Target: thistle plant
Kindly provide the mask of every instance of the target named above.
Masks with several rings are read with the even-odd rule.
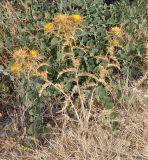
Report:
[[[76,41],[77,39],[76,31],[82,29],[83,25],[83,18],[79,15],[56,15],[53,21],[48,23],[44,25],[44,31],[45,35],[51,35],[57,38],[61,41],[60,45],[61,63],[61,67],[63,63],[66,64],[66,68],[62,68],[58,73],[56,82],[52,81],[50,77],[48,71],[42,71],[40,68],[45,65],[51,67],[45,60],[39,60],[39,52],[35,50],[32,50],[28,52],[21,48],[13,54],[13,58],[15,62],[11,67],[11,71],[17,74],[19,78],[23,73],[29,80],[34,77],[38,77],[45,82],[41,85],[39,91],[39,96],[41,96],[46,88],[54,87],[58,91],[63,94],[67,103],[65,104],[72,106],[77,117],[79,120],[79,115],[77,110],[74,104],[74,93],[78,94],[79,104],[82,108],[82,113],[90,97],[85,94],[85,90],[90,87],[92,91],[99,86],[102,85],[110,95],[114,95],[113,90],[109,83],[111,79],[109,72],[110,68],[115,68],[120,70],[120,65],[117,58],[114,54],[115,47],[119,47],[120,45],[119,39],[123,36],[123,30],[117,27],[111,29],[109,41],[107,49],[107,53],[101,55],[99,54],[95,56],[91,56],[91,53],[85,47],[77,45]],[[87,71],[87,69],[83,69],[89,67],[89,59],[93,59],[96,64],[96,70]],[[76,52],[82,52],[84,56],[77,56]],[[61,78],[66,78],[66,82],[64,84]],[[69,84],[71,85],[69,90],[66,89]]]
[[[61,49],[60,47],[61,58],[63,61],[64,52],[64,48],[67,46],[72,47],[70,46],[75,42],[73,41],[77,38],[75,38],[76,34],[75,36],[75,32],[82,24],[82,17],[79,15],[70,15],[72,16],[66,15],[58,15],[54,18],[53,22],[50,22],[44,25],[44,30],[45,34],[48,34],[53,35],[61,40],[62,42]],[[69,48],[71,49],[73,48]]]
[[[106,79],[110,78],[108,74],[109,69],[111,68],[115,68],[120,69],[120,65],[116,57],[113,53],[115,48],[119,42],[118,42],[117,37],[121,37],[123,33],[122,29],[118,28],[119,27],[113,28],[112,29],[112,36],[114,36],[114,41],[117,41],[117,44],[113,45],[109,43],[109,47],[113,49],[110,51],[104,56],[100,56],[100,55],[92,57],[90,57],[91,53],[83,47],[81,46],[76,45],[76,41],[77,37],[75,33],[77,29],[80,29],[83,25],[82,26],[83,18],[79,15],[59,15],[54,18],[54,21],[51,23],[47,23],[44,27],[44,29],[45,33],[54,35],[62,40],[61,49],[62,60],[66,63],[68,61],[70,67],[68,67],[65,69],[61,70],[58,74],[57,79],[61,77],[68,76],[69,73],[73,73],[73,77],[68,77],[67,80],[66,84],[74,82],[72,83],[76,84],[72,87],[78,92],[81,103],[81,106],[84,107],[86,98],[86,96],[84,92],[84,88],[90,86],[94,88],[101,84],[102,85],[112,94],[112,87],[111,87]],[[85,57],[93,58],[94,58],[94,61],[105,61],[105,65],[99,65],[99,71],[96,72],[98,73],[94,73],[86,72],[82,71],[83,61],[84,57],[80,57],[76,56],[75,51],[76,50],[83,52]],[[62,83],[58,83],[58,86],[63,89],[64,94],[65,93],[65,89],[64,91],[65,86],[62,86]],[[85,80],[81,80],[82,77],[85,77]],[[43,91],[44,90],[42,89],[46,87],[42,87],[41,91]],[[47,86],[48,82],[43,86]],[[72,93],[73,89],[71,89]]]

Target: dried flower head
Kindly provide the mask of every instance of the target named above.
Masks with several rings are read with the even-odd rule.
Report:
[[[100,71],[100,78],[105,78],[108,73],[108,72],[109,71],[104,68],[103,67]]]
[[[68,20],[68,16],[66,15],[58,15],[54,18],[54,22],[57,23],[66,23]]]
[[[17,51],[13,53],[13,57],[15,60],[16,61],[24,56],[25,56],[26,51],[25,50],[21,48],[22,49],[20,49]]]
[[[114,36],[122,37],[121,36],[123,35],[123,31],[122,28],[116,26],[116,27],[111,28],[111,31]]]
[[[73,59],[73,63],[75,67],[79,67],[80,64],[79,59]]]
[[[111,54],[115,53],[114,52],[114,47],[113,46],[109,46],[108,48],[107,46],[107,52]]]
[[[109,41],[109,45],[113,47],[120,47],[119,41],[116,39],[112,39]]]

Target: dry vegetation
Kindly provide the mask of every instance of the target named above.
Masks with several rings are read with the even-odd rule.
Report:
[[[113,160],[128,160],[146,160],[148,157],[148,118],[147,106],[135,106],[135,97],[134,102],[128,106],[117,110],[120,116],[114,120],[110,119],[110,115],[111,111],[104,109],[97,109],[85,110],[86,117],[81,121],[81,125],[74,123],[68,116],[63,114],[62,117],[63,124],[60,128],[59,126],[53,127],[51,125],[47,125],[44,135],[42,135],[44,145],[41,145],[35,137],[30,137],[26,135],[22,132],[20,136],[16,136],[9,138],[5,139],[1,138],[1,159],[19,159],[38,160],[44,159],[67,160],[82,160],[86,159],[95,160],[108,160],[106,159]],[[120,125],[120,130],[116,131],[112,131],[112,126],[110,125],[114,122],[118,122]],[[107,117],[104,123],[101,123],[103,116]],[[99,106],[96,107],[99,108]],[[30,148],[27,147],[30,146]]]

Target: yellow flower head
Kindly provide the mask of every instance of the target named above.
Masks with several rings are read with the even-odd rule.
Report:
[[[11,72],[16,73],[19,71],[19,68],[17,64],[13,64],[11,67]]]
[[[39,52],[36,50],[31,50],[30,53],[31,57],[36,58],[38,56]]]
[[[113,35],[120,37],[123,35],[123,30],[121,28],[116,26],[116,27],[111,28],[111,31]]]
[[[80,22],[82,18],[81,17],[80,15],[72,15],[71,17],[74,22]]]
[[[53,24],[52,23],[48,23],[44,25],[44,32],[46,33],[50,31],[53,27]]]

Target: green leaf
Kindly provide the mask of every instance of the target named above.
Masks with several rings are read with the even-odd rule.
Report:
[[[29,110],[29,115],[35,115],[34,110]]]
[[[105,102],[105,107],[108,109],[112,109],[114,105],[112,102],[107,102],[106,104]]]
[[[120,126],[119,122],[115,121],[112,123],[112,130],[115,131],[120,129]]]
[[[5,41],[5,42],[7,46],[11,46],[12,44],[12,42],[11,37],[7,37]]]
[[[144,54],[145,50],[145,48],[144,44],[142,44],[138,46],[137,51],[139,55]]]
[[[101,98],[104,98],[102,97],[106,96],[106,92],[104,88],[102,86],[98,86],[100,87],[97,87],[95,91],[97,95]]]
[[[101,122],[104,124],[107,123],[108,119],[106,116],[104,116],[101,118]]]
[[[57,45],[59,43],[59,39],[57,38],[53,38],[50,43],[52,45]]]
[[[29,122],[34,122],[34,117],[30,117],[29,120]]]
[[[125,50],[128,52],[132,51],[131,50],[131,47],[129,43],[125,46]]]
[[[146,105],[148,105],[148,97],[146,97],[143,99],[143,103]]]
[[[38,135],[43,133],[44,132],[44,128],[42,126],[40,127],[36,127],[35,130],[36,134]]]
[[[31,30],[33,29],[33,27],[31,23],[28,23],[27,26],[28,29]]]
[[[113,112],[110,114],[111,118],[116,119],[114,118],[118,117],[119,113],[115,112]]]
[[[4,68],[1,64],[0,66],[0,72],[3,72],[4,70]]]
[[[41,126],[42,124],[42,120],[38,119],[35,121],[35,125],[37,126]]]
[[[32,125],[28,128],[28,130],[27,131],[29,135],[33,135],[34,131],[34,129]]]

